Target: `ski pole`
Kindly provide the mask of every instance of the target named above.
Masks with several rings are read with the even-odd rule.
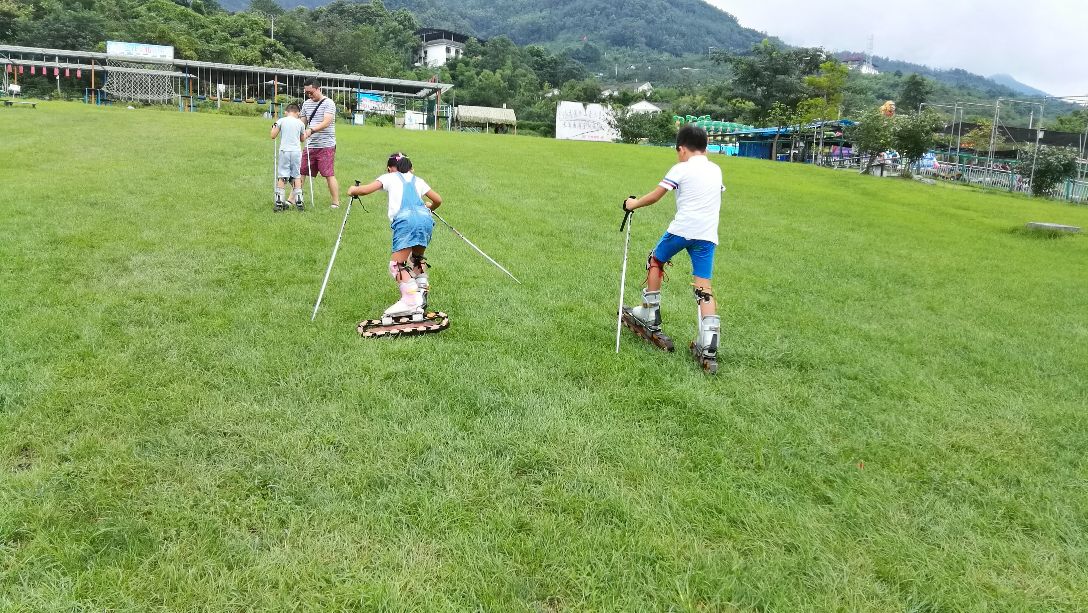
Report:
[[[330,276],[346,225],[351,209],[352,204],[358,197],[352,196],[347,206],[342,223],[322,285],[312,314],[311,321],[315,320],[322,299]],[[354,183],[359,186],[359,180]]]
[[[307,174],[309,178],[309,184],[311,203],[311,209],[316,209],[316,203],[313,186],[313,174],[312,159],[309,139],[307,139],[306,144],[307,170]],[[345,222],[346,220],[346,214],[345,216]]]
[[[485,253],[460,232],[447,222],[436,212],[432,210],[431,213],[452,231],[476,251],[491,263],[497,267],[519,284],[522,284],[514,275],[492,258]]]
[[[621,273],[621,278],[617,321],[616,344],[616,353],[619,353],[622,326],[623,304],[625,289],[625,281],[628,257],[630,234],[633,223],[633,211],[627,211],[625,206],[625,213],[619,230],[623,232],[626,226],[626,233]]]

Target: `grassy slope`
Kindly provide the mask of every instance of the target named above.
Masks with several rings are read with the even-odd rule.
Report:
[[[340,178],[373,178],[388,152],[403,148],[447,201],[446,218],[524,280],[516,287],[449,233],[437,228],[432,250],[435,305],[451,313],[454,327],[439,336],[362,342],[352,327],[396,298],[385,271],[388,230],[377,198],[353,212],[324,307],[315,325],[308,318],[341,217],[327,209],[273,216],[268,205],[272,155],[264,120],[44,104],[11,125],[0,164],[5,199],[0,212],[0,610],[110,610],[567,609],[967,610],[1084,610],[1088,577],[1085,436],[1088,238],[1037,239],[1014,230],[1030,219],[1088,225],[1088,209],[748,160],[723,160],[729,186],[715,281],[727,328],[721,371],[707,379],[683,353],[661,354],[626,336],[620,356],[611,351],[621,242],[617,201],[650,188],[674,159],[669,150],[517,138],[340,127]],[[695,330],[687,262],[679,261],[665,289],[665,329],[685,344]],[[671,202],[637,214],[632,241],[634,286],[641,280],[640,260],[671,217]]]

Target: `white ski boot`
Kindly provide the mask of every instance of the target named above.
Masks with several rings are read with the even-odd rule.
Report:
[[[417,286],[413,279],[400,283],[401,299],[385,310],[382,319],[383,324],[388,325],[397,320],[408,318],[408,321],[421,321],[424,317],[424,312],[421,306]]]
[[[661,327],[660,304],[660,291],[649,291],[643,288],[642,293],[642,305],[638,307],[629,308],[630,315],[640,324],[648,330],[652,332],[660,331]]]
[[[720,334],[720,317],[716,315],[701,316],[697,338],[690,344],[693,355],[707,373],[713,374],[717,372],[717,357]]]
[[[426,312],[428,306],[429,286],[429,279],[426,273],[416,275],[415,280],[420,303],[420,308],[422,311]]]
[[[643,302],[641,307],[622,307],[622,314],[621,319],[624,325],[636,334],[661,349],[670,352],[674,350],[673,340],[661,332],[660,299],[660,291],[651,292],[643,289]]]

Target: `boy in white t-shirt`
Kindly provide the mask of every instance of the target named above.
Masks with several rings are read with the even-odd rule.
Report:
[[[720,323],[711,286],[714,253],[717,244],[721,195],[724,190],[721,168],[706,157],[707,133],[695,125],[684,125],[677,134],[676,149],[679,163],[673,166],[654,190],[642,197],[625,199],[623,209],[627,212],[656,203],[669,191],[676,190],[677,212],[667,230],[649,256],[647,264],[648,273],[641,307],[631,308],[631,314],[650,331],[661,331],[660,290],[664,274],[663,266],[682,250],[687,250],[692,262],[694,291],[700,314],[700,325],[695,343],[696,354],[705,359],[716,359],[720,330]]]
[[[392,237],[392,252],[389,264],[389,273],[399,285],[401,298],[384,312],[383,317],[422,316],[426,310],[428,293],[430,288],[426,261],[424,254],[431,238],[434,222],[430,212],[442,205],[442,198],[422,179],[414,175],[412,161],[399,152],[390,156],[387,162],[387,173],[368,184],[351,187],[347,193],[351,196],[364,196],[382,190],[388,193],[388,216],[391,223]],[[430,200],[428,205],[422,201],[423,196]]]
[[[271,131],[271,138],[275,139],[281,135],[277,159],[277,181],[275,191],[274,213],[288,209],[293,203],[300,211],[304,210],[302,194],[302,180],[300,171],[302,151],[300,143],[304,140],[303,133],[306,127],[299,116],[301,107],[296,103],[292,103],[287,106],[285,116],[276,121]],[[293,188],[292,200],[284,200],[286,182],[291,180]]]

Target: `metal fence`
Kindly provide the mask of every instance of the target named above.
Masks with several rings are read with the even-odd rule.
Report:
[[[1030,193],[1030,176],[1025,176],[1014,169],[1001,167],[993,168],[978,165],[941,162],[937,167],[915,168],[915,174],[929,179],[963,183],[1017,193]],[[1080,204],[1088,204],[1088,179],[1069,179],[1046,194],[1050,197]],[[868,161],[868,157],[854,157],[834,158],[826,157],[821,160],[822,164],[834,168],[860,170]],[[892,176],[898,174],[902,168],[897,162],[876,162],[870,170],[870,174],[878,176]]]

